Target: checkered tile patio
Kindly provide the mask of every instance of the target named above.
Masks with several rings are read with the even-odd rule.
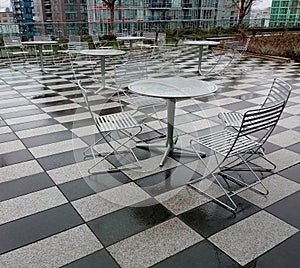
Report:
[[[221,111],[244,111],[263,102],[274,77],[279,77],[290,83],[293,88],[288,104],[274,133],[265,147],[268,158],[278,163],[274,173],[268,173],[264,181],[271,193],[265,198],[250,191],[244,192],[235,198],[240,208],[236,215],[223,208],[184,184],[189,180],[201,176],[199,162],[194,156],[174,155],[169,157],[165,166],[159,168],[158,164],[163,152],[134,149],[143,165],[142,171],[129,170],[98,175],[89,175],[86,170],[94,160],[83,158],[82,152],[94,139],[95,130],[71,71],[67,63],[44,73],[31,69],[11,70],[3,60],[0,71],[0,161],[0,267],[201,267],[299,267],[300,223],[299,203],[300,197],[300,90],[300,63],[280,63],[249,57],[227,73],[208,79],[218,84],[218,91],[215,95],[204,98],[186,99],[177,103],[175,128],[179,137],[178,143],[188,147],[190,139],[198,135],[199,131],[214,131],[223,127],[216,115]],[[204,79],[196,74],[198,50],[190,47],[184,50],[175,63],[181,68],[180,76]],[[108,90],[92,97],[92,110],[103,114],[120,111],[120,105],[109,97],[114,93]],[[81,68],[78,76],[86,85],[90,84],[93,74],[89,68]],[[155,141],[158,133],[146,127],[137,139]],[[158,72],[152,65],[149,76],[155,77],[171,75],[164,70]],[[112,73],[113,65],[122,59],[112,58],[107,67],[108,73]],[[209,181],[203,181],[196,184],[197,188],[208,182],[209,190],[219,193]],[[158,114],[165,124],[166,111],[162,109]],[[155,128],[159,126],[155,118],[148,123]],[[116,164],[117,160],[111,157],[108,164]]]

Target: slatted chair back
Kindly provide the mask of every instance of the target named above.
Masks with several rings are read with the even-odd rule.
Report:
[[[157,33],[153,31],[154,32],[143,32],[143,36],[146,40],[150,40],[155,41],[156,39],[156,37]]]
[[[81,40],[80,36],[76,35],[70,35],[69,38],[69,43],[77,43],[81,42]]]
[[[275,103],[281,102],[282,101],[286,102],[284,103],[286,104],[290,95],[292,87],[291,86],[291,85],[284,81],[279,78],[274,78],[271,88],[263,104],[262,103],[262,107],[267,107]]]
[[[257,140],[259,146],[261,148],[271,134],[280,118],[286,102],[282,101],[271,106],[259,109],[251,110],[248,111],[244,114],[241,126],[237,134],[235,142],[232,145],[231,150],[228,151],[228,155],[234,153],[241,151],[246,151],[248,144],[252,146],[252,140],[246,137],[252,136],[256,136],[253,134],[264,133]]]

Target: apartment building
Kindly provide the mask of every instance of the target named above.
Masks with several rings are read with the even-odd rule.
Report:
[[[33,4],[33,0],[11,0],[11,3],[14,21],[19,27],[20,34],[29,37],[27,38],[32,38],[34,35],[34,21]]]
[[[34,4],[35,18],[37,26],[37,31],[46,34],[52,35],[56,37],[72,35],[76,35],[78,34],[83,35],[88,34],[87,13],[87,0],[35,0]]]
[[[193,28],[210,29],[216,27],[229,27],[236,23],[238,14],[234,8],[229,4],[229,0],[122,0],[116,1],[115,8],[114,29],[112,29],[111,22],[110,11],[102,0],[88,0],[87,4],[88,12],[88,19],[91,26],[90,29],[101,34],[109,34],[113,32],[121,32],[125,30],[131,33],[139,31],[147,31],[152,30],[163,31],[167,29],[186,28]]]
[[[270,18],[270,24],[268,24],[272,27],[280,26],[289,27],[300,26],[300,1],[298,0],[273,0],[272,2]]]

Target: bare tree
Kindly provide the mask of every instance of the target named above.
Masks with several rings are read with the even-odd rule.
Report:
[[[115,9],[115,5],[118,0],[103,0],[103,1],[107,7],[110,11],[110,19],[111,31],[114,32],[114,25]]]
[[[230,6],[236,8],[236,9],[238,12],[238,22],[237,26],[239,27],[243,24],[243,20],[245,17],[250,11],[253,3],[259,1],[257,0],[230,0],[231,3]]]

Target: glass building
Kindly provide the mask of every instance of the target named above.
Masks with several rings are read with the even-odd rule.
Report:
[[[274,27],[279,26],[290,27],[299,26],[300,24],[300,1],[298,0],[273,0],[272,3],[270,18],[270,23],[269,25]]]

